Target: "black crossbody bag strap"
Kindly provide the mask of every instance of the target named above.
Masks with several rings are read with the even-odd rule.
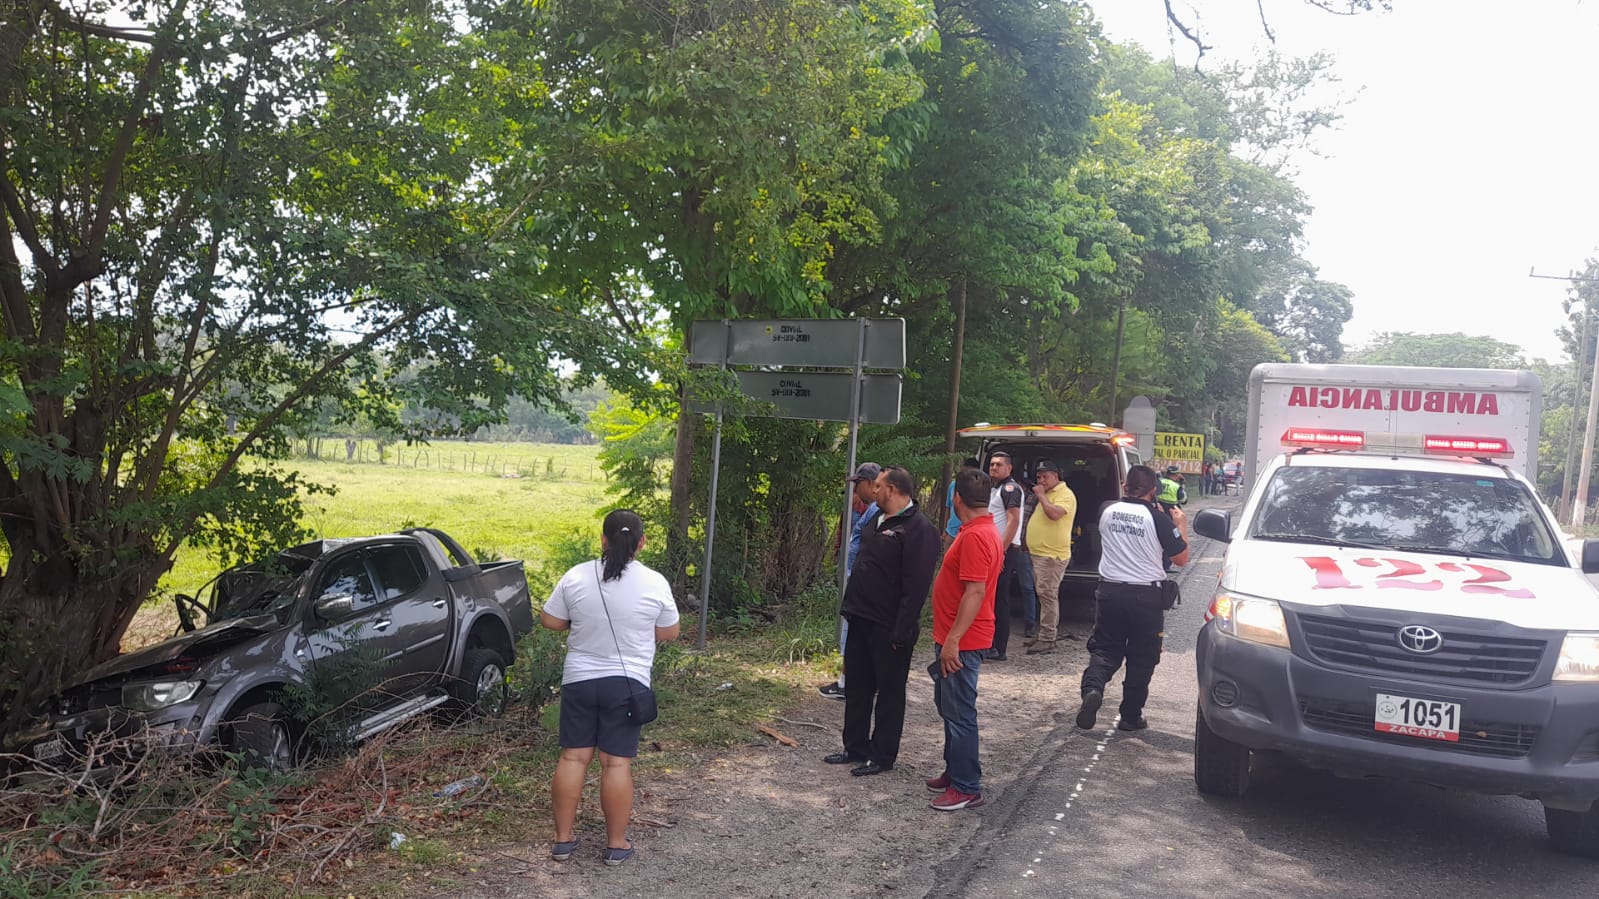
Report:
[[[647,688],[642,701],[639,693],[634,689],[633,680],[627,670],[625,661],[603,591],[603,579],[601,575],[601,562],[597,560],[595,564],[596,584],[608,626],[613,637],[613,644],[617,651],[619,664],[623,671],[629,694],[629,717],[640,725],[653,721],[659,715],[653,689]]]

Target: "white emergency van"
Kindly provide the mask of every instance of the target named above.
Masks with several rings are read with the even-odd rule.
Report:
[[[1294,447],[1281,439],[1291,430],[1320,429],[1329,434],[1358,433],[1372,441],[1413,439],[1424,435],[1447,436],[1489,435],[1506,441],[1515,452],[1501,458],[1502,464],[1534,480],[1541,421],[1541,383],[1535,374],[1527,371],[1343,365],[1261,364],[1251,371],[1244,471],[1246,493],[1271,459]]]
[[[1253,485],[1237,519],[1225,510],[1204,510],[1195,517],[1195,532],[1230,544],[1196,651],[1200,691],[1194,747],[1194,776],[1201,793],[1244,795],[1253,754],[1272,751],[1342,776],[1396,778],[1479,792],[1518,795],[1543,802],[1550,838],[1563,851],[1599,858],[1599,594],[1583,574],[1599,571],[1599,540],[1569,546],[1528,480],[1537,448],[1541,387],[1532,373],[1390,367],[1266,365],[1252,376],[1247,474]]]

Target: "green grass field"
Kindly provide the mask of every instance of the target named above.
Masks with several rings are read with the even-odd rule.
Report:
[[[542,562],[551,539],[577,528],[598,535],[597,511],[608,501],[605,474],[596,461],[597,446],[442,441],[418,447],[388,446],[380,463],[376,446],[368,440],[355,448],[359,462],[347,463],[344,441],[325,440],[321,448],[323,459],[297,458],[290,464],[313,482],[337,488],[336,495],[308,497],[304,523],[317,537],[344,537],[390,532],[409,526],[434,526],[454,536],[467,550],[523,559],[532,567]],[[217,573],[218,563],[202,550],[182,550],[161,585],[163,592],[194,592]]]

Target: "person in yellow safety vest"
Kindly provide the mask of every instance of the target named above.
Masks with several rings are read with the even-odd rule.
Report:
[[[1160,489],[1156,499],[1161,504],[1168,509],[1181,504],[1186,500],[1185,491],[1177,479],[1180,475],[1178,466],[1173,465],[1167,467],[1165,474],[1160,477]]]

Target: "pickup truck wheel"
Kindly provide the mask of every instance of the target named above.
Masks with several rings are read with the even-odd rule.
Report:
[[[1201,710],[1196,715],[1194,746],[1194,780],[1199,791],[1203,794],[1236,798],[1244,795],[1249,786],[1250,748],[1218,736],[1208,725]]]
[[[1599,802],[1587,811],[1579,812],[1545,807],[1546,828],[1553,845],[1561,852],[1589,858],[1599,858]]]
[[[493,718],[501,717],[509,703],[509,689],[505,674],[505,663],[498,651],[478,646],[468,651],[463,661],[460,678],[452,683],[451,690],[456,711],[465,714]]]
[[[293,732],[280,707],[274,703],[259,703],[247,707],[232,715],[225,729],[224,748],[239,757],[239,764],[246,769],[262,769],[275,773],[285,772],[294,766],[294,737]]]

